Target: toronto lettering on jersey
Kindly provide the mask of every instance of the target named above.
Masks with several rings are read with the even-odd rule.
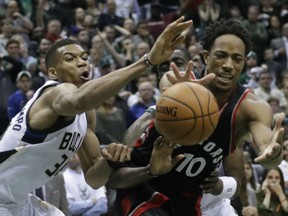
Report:
[[[177,107],[173,107],[161,106],[157,106],[156,108],[156,112],[158,112],[166,115],[170,115],[174,117],[176,117],[177,113]]]
[[[78,150],[81,145],[83,138],[80,133],[76,132],[66,132],[64,135],[59,147],[59,150],[68,150],[73,152],[74,154]],[[61,157],[61,161],[55,164],[52,170],[48,169],[45,172],[49,177],[57,175],[57,174],[64,166],[67,162],[68,162],[69,158],[66,154],[63,154]]]

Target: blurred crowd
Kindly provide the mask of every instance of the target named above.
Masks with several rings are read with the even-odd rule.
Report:
[[[4,132],[10,121],[33,95],[35,91],[49,79],[45,64],[45,53],[54,41],[65,38],[70,38],[79,42],[88,52],[91,66],[91,79],[96,79],[117,69],[129,65],[149,51],[156,39],[170,22],[183,15],[188,19],[193,19],[193,26],[187,33],[185,41],[180,48],[188,52],[193,63],[195,71],[201,72],[205,67],[202,56],[201,36],[204,29],[209,23],[222,18],[233,18],[238,20],[247,28],[250,33],[253,44],[252,49],[247,56],[246,65],[240,76],[239,83],[251,89],[259,99],[267,101],[271,106],[275,116],[280,112],[284,112],[288,115],[288,0],[143,0],[0,0],[0,135]],[[96,133],[102,145],[114,142],[122,142],[127,128],[138,118],[143,114],[148,107],[155,104],[159,96],[158,81],[158,75],[169,70],[169,64],[162,64],[144,72],[136,79],[131,82],[116,95],[105,102],[95,110],[97,117],[97,124]],[[284,121],[285,134],[284,151],[284,159],[278,169],[266,170],[252,160],[257,156],[250,146],[254,143],[248,136],[244,145],[246,157],[245,169],[246,175],[242,192],[238,199],[233,200],[233,205],[238,211],[239,215],[288,215],[281,210],[281,204],[279,196],[286,196],[288,188],[288,119]],[[67,215],[115,215],[112,204],[115,200],[115,191],[107,187],[94,190],[85,184],[78,158],[74,156],[69,163],[66,169],[55,178],[56,184],[62,186],[58,189],[50,183],[33,192],[49,202],[50,197],[48,191],[54,188],[60,198],[52,198],[60,203],[52,203],[57,206]]]

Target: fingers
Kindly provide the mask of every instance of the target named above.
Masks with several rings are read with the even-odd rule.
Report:
[[[200,79],[195,81],[196,82],[200,84],[205,86],[206,85],[211,82],[211,81],[215,79],[215,75],[216,74],[212,73],[210,74],[209,74]]]
[[[267,158],[266,154],[263,154],[259,156],[254,159],[254,162],[258,163],[266,159],[267,159]]]
[[[108,160],[122,162],[129,160],[131,160],[131,149],[126,146],[122,144],[117,144],[113,143],[109,145],[101,151],[103,156]]]
[[[185,155],[184,154],[180,154],[178,155],[172,159],[172,166],[174,167],[177,163],[183,159],[184,159]]]

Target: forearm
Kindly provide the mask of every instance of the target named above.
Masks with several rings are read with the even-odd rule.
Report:
[[[288,212],[288,203],[285,195],[283,194],[282,193],[279,197],[279,199],[282,209],[286,212]]]
[[[117,95],[121,88],[127,84],[132,80],[137,77],[137,75],[146,70],[147,66],[145,64],[142,58],[133,64],[110,73],[100,78],[91,80],[83,84],[81,87],[77,88],[71,89],[71,91],[62,91],[65,93],[60,94],[55,98],[53,98],[53,106],[55,111],[61,115],[73,115],[85,112],[96,108],[106,100],[111,97]],[[67,89],[67,87],[64,88]]]
[[[95,161],[91,167],[85,172],[85,179],[86,181],[92,188],[97,189],[102,186],[105,185],[108,180],[112,170],[107,161],[103,156],[99,156]]]
[[[111,188],[116,189],[123,188],[127,188],[135,186],[145,182],[153,177],[149,172],[149,166],[145,167],[127,167],[121,168],[112,172],[109,179],[108,183],[107,183]]]
[[[262,204],[267,208],[269,208],[271,196],[271,194],[266,194],[265,196]]]

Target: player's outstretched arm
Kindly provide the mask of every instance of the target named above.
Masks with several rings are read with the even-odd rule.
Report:
[[[250,94],[246,100],[242,104],[240,109],[245,112],[249,122],[249,132],[251,132],[253,140],[255,151],[259,152],[259,156],[254,161],[259,163],[266,168],[272,168],[278,166],[281,162],[283,158],[283,152],[282,150],[284,129],[282,127],[282,122],[285,116],[284,113],[280,114],[276,120],[275,125],[273,130],[271,130],[273,118],[272,110],[269,104],[264,101],[258,101]]]
[[[192,21],[184,21],[184,17],[182,17],[177,20],[169,24],[158,38],[147,56],[150,63],[145,62],[143,57],[136,62],[128,66],[115,71],[95,80],[88,81],[78,88],[70,89],[72,91],[61,91],[57,94],[54,94],[53,110],[59,115],[65,116],[78,114],[93,109],[112,96],[116,95],[120,89],[141,73],[146,70],[149,64],[157,65],[169,58],[172,54],[175,48],[182,43],[185,37],[183,32],[192,25]]]

